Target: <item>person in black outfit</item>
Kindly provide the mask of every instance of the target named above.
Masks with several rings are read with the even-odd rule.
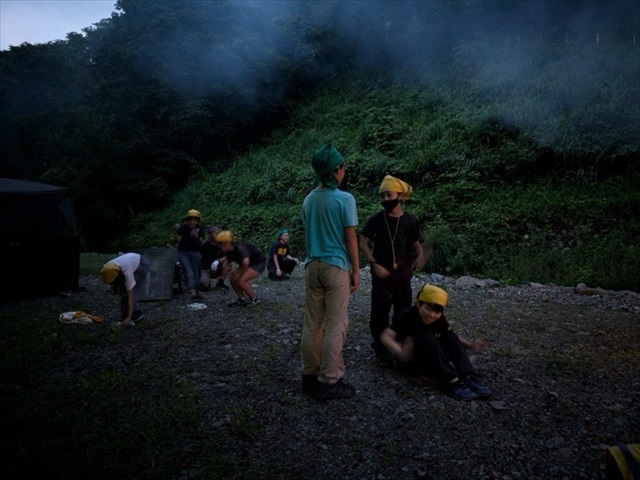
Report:
[[[480,383],[468,356],[465,350],[481,351],[487,345],[484,340],[469,341],[458,335],[452,330],[443,313],[448,299],[448,294],[442,289],[433,285],[424,284],[418,293],[415,306],[409,308],[396,317],[390,327],[386,328],[380,337],[383,345],[388,348],[400,363],[410,365],[421,374],[436,376],[446,393],[459,400],[470,400],[489,397],[491,393],[490,389]]]
[[[187,212],[185,222],[179,226],[176,232],[176,238],[179,258],[185,277],[188,289],[192,300],[202,299],[198,292],[198,286],[201,273],[201,251],[202,241],[204,237],[204,228],[201,224],[201,214],[198,210],[192,209]]]
[[[216,238],[219,245],[225,256],[222,260],[224,262],[235,263],[239,266],[231,272],[230,277],[231,286],[238,297],[236,301],[229,304],[230,307],[243,306],[256,306],[259,302],[250,282],[264,271],[266,266],[266,259],[261,251],[256,247],[250,244],[236,241],[231,231],[226,230],[219,233]],[[244,298],[245,293],[249,297],[247,302]]]
[[[228,291],[229,287],[225,284],[224,280],[228,278],[231,269],[229,263],[219,261],[224,257],[224,253],[220,248],[216,240],[217,235],[221,232],[220,228],[214,225],[208,228],[207,232],[208,236],[208,241],[203,244],[201,248],[202,262],[201,267],[200,286],[201,290],[206,291],[211,290],[211,280],[217,278],[218,280],[214,288]]]
[[[389,317],[392,307],[394,318],[411,305],[412,299],[411,280],[414,268],[422,268],[428,259],[426,251],[422,244],[422,235],[418,220],[404,209],[404,203],[410,196],[413,187],[399,179],[386,175],[379,188],[379,195],[383,209],[369,218],[361,233],[360,248],[370,264],[372,288],[371,295],[370,328],[372,339],[371,345],[375,352],[378,365],[382,367],[391,367],[393,358],[380,341],[380,335],[389,324]]]
[[[278,238],[271,246],[267,262],[268,278],[272,280],[287,280],[300,260],[292,256],[291,256],[288,242],[290,237],[287,229],[283,229],[278,232]]]

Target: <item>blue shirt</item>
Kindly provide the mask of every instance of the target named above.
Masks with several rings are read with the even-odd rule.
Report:
[[[347,271],[351,270],[351,264],[345,244],[345,227],[356,227],[358,223],[356,204],[354,197],[349,193],[334,188],[316,188],[304,199],[302,213],[302,221],[305,232],[305,245],[307,254],[306,263],[316,260],[332,265]]]

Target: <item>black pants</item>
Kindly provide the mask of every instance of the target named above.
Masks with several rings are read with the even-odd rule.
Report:
[[[442,382],[448,382],[457,377],[465,378],[475,373],[465,350],[460,343],[457,335],[451,330],[437,336],[430,333],[423,333],[414,337],[415,347],[412,363],[420,372],[425,374],[434,375]]]
[[[376,352],[384,352],[386,349],[380,341],[380,336],[384,330],[389,326],[389,315],[393,306],[393,318],[395,318],[403,311],[411,306],[412,299],[411,278],[393,278],[389,277],[381,279],[373,275],[372,280],[371,306],[370,319],[370,330],[372,335],[373,341],[371,345]]]
[[[291,274],[297,264],[294,260],[286,259],[286,258],[279,261],[280,269],[283,274]],[[268,272],[268,277],[273,280],[278,280],[282,277],[277,277],[275,265],[269,265]]]

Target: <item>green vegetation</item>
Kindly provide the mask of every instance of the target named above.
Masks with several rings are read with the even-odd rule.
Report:
[[[105,263],[117,256],[117,253],[111,254],[82,253],[81,252],[80,259],[80,276],[97,274]]]
[[[606,288],[640,290],[640,108],[638,11],[633,2],[577,1],[567,3],[472,0],[461,2],[334,1],[314,2],[230,2],[223,0],[118,0],[116,15],[62,41],[16,47],[0,53],[0,165],[5,175],[69,187],[75,202],[85,251],[107,252],[173,243],[172,228],[189,207],[203,211],[206,222],[232,229],[242,239],[267,249],[279,228],[288,226],[297,256],[304,256],[299,212],[302,200],[314,183],[309,161],[314,150],[329,141],[337,145],[348,161],[348,188],[357,198],[361,222],[378,209],[376,187],[385,173],[396,175],[412,184],[416,192],[407,207],[422,220],[425,236],[435,249],[427,270],[450,275],[471,274],[511,282],[585,283]]]
[[[171,227],[189,207],[202,210],[205,222],[232,229],[240,238],[266,249],[280,228],[288,227],[292,234],[291,244],[296,253],[304,250],[300,211],[302,200],[312,186],[314,177],[309,161],[314,149],[328,141],[337,144],[348,162],[347,187],[357,198],[361,223],[378,208],[377,186],[386,173],[396,175],[411,183],[415,191],[406,208],[422,220],[425,237],[434,250],[426,271],[452,275],[466,274],[490,277],[509,283],[532,281],[574,285],[579,282],[604,288],[640,290],[640,177],[636,155],[589,156],[588,151],[597,149],[597,141],[583,147],[581,160],[565,151],[566,145],[541,145],[532,138],[533,132],[513,132],[481,116],[492,108],[486,95],[465,93],[465,100],[453,98],[450,90],[437,89],[425,83],[384,86],[384,81],[342,75],[298,108],[288,125],[274,132],[261,146],[235,158],[226,171],[203,176],[174,197],[174,201],[169,208],[137,217],[121,242],[132,245],[162,245],[170,239]],[[514,110],[521,99],[513,99]]]
[[[0,403],[3,412],[12,412],[3,416],[2,430],[11,433],[13,449],[26,457],[16,456],[8,473],[15,477],[38,477],[46,473],[56,478],[113,478],[113,475],[126,477],[132,472],[147,472],[148,478],[154,478],[175,465],[185,454],[181,449],[181,443],[197,426],[198,416],[193,385],[187,381],[177,384],[166,377],[159,377],[155,365],[137,364],[134,374],[123,374],[112,367],[99,364],[90,359],[76,371],[66,373],[77,378],[72,384],[49,374],[48,366],[54,364],[60,354],[59,350],[74,344],[77,349],[86,344],[96,351],[110,348],[117,340],[119,331],[105,336],[105,329],[89,331],[81,329],[60,330],[59,323],[51,319],[52,312],[59,311],[57,306],[48,306],[40,311],[31,309],[29,314],[4,314],[0,325],[3,343],[0,373],[5,387]],[[37,382],[41,388],[33,391],[31,382]]]

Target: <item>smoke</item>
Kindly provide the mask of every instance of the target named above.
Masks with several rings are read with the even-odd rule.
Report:
[[[220,98],[233,97],[233,102],[240,102],[246,108],[251,108],[254,104],[276,102],[284,95],[288,71],[313,57],[313,50],[303,39],[304,33],[295,29],[296,12],[299,7],[298,2],[284,1],[250,1],[234,0],[229,2],[188,2],[197,7],[196,11],[190,10],[185,14],[190,17],[198,16],[199,20],[195,26],[186,21],[172,29],[161,41],[161,47],[151,42],[147,46],[159,52],[163,69],[163,75],[167,82],[180,93],[191,98],[216,97]]]
[[[563,114],[587,131],[602,129],[603,119],[588,121],[579,117],[585,104],[602,104],[608,124],[619,125],[625,121],[624,110],[638,120],[640,90],[636,74],[640,69],[639,47],[640,3],[635,0],[571,0],[560,2],[553,0],[231,0],[227,1],[169,0],[137,1],[119,0],[124,13],[114,25],[127,25],[132,35],[138,35],[137,74],[165,84],[189,101],[207,99],[236,118],[246,118],[249,123],[257,110],[277,105],[289,95],[291,84],[315,85],[335,72],[357,68],[384,74],[401,72],[403,81],[427,81],[435,90],[444,92],[453,72],[468,90],[493,97],[496,117],[505,123],[535,130],[541,143],[556,142],[551,133],[557,127],[552,120]],[[449,98],[445,100],[464,102],[466,98]]]
[[[386,72],[413,71],[417,78],[426,74],[436,88],[445,71],[456,71],[469,87],[495,97],[499,110],[495,113],[506,122],[533,128],[563,112],[571,113],[587,102],[607,102],[607,84],[637,91],[637,81],[631,72],[639,66],[636,38],[640,17],[640,4],[634,0],[605,1],[595,0],[575,0],[564,2],[549,0],[469,0],[465,1],[365,0],[308,2],[304,1],[233,0],[229,2],[193,2],[201,10],[194,13],[211,23],[205,36],[187,23],[163,40],[162,60],[167,80],[176,90],[188,96],[232,96],[248,109],[256,104],[275,103],[285,94],[288,77],[293,70],[299,78],[317,80],[349,66]],[[615,44],[629,50],[629,58],[610,58],[608,51]],[[333,51],[322,51],[324,43],[330,35]],[[518,99],[531,103],[518,107]],[[637,109],[637,100],[631,99],[632,108]]]
[[[491,97],[494,107],[491,116],[512,127],[527,128],[542,145],[561,146],[564,138],[577,138],[567,133],[569,129],[584,136],[599,137],[606,144],[608,135],[637,144],[640,115],[640,85],[637,74],[640,69],[640,59],[637,35],[640,24],[640,3],[629,0],[611,2],[591,0],[563,2],[534,0],[530,1],[397,2],[398,7],[390,11],[386,2],[378,2],[379,9],[369,8],[365,12],[371,24],[385,25],[384,45],[390,67],[405,74],[410,71],[427,79],[435,89],[445,91],[453,72],[457,73],[458,81],[467,85],[468,91]],[[359,57],[366,67],[372,53],[365,50]],[[470,98],[458,97],[446,100],[466,103]],[[363,41],[359,45],[379,47],[379,43]],[[587,112],[599,111],[597,116],[586,117]]]

